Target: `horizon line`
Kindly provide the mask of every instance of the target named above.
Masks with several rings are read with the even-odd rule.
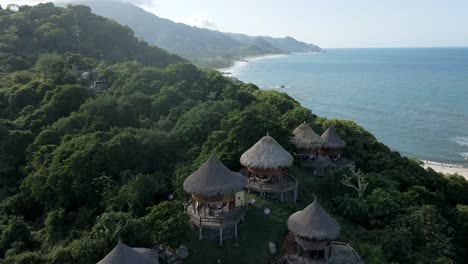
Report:
[[[468,48],[468,44],[467,46],[417,46],[413,47],[409,46],[405,46],[385,47],[324,47],[318,46],[322,49],[437,49],[456,48]]]

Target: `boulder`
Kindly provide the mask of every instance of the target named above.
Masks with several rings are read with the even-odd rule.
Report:
[[[176,254],[178,258],[183,259],[187,258],[189,256],[189,252],[187,247],[183,245],[182,245],[176,250]]]

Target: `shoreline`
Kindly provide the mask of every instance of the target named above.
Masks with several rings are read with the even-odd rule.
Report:
[[[288,54],[284,53],[272,53],[260,55],[241,56],[237,59],[232,61],[231,65],[227,67],[220,68],[216,68],[214,69],[224,74],[230,75],[233,73],[229,72],[229,71],[244,64],[248,63],[251,61],[255,61],[265,59],[270,59],[286,57],[297,55],[304,55],[309,54],[320,53],[324,51],[311,51],[309,52],[293,52]]]
[[[460,165],[441,163],[424,160],[422,160],[423,164],[421,166],[426,169],[430,168],[437,172],[445,174],[458,174],[462,176],[466,179],[468,180],[468,167],[465,167]]]
[[[229,70],[237,67],[243,64],[262,59],[274,58],[279,57],[286,57],[292,55],[290,54],[281,54],[273,53],[269,54],[257,55],[246,56],[242,56],[232,61],[230,66],[221,68],[214,69],[224,74],[229,72]]]

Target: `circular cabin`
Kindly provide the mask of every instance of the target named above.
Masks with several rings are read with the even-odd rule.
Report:
[[[317,155],[319,148],[323,146],[324,140],[314,131],[310,125],[305,122],[300,125],[292,132],[294,136],[291,139],[291,143],[296,147],[298,155],[303,155],[309,157],[313,155]]]
[[[295,213],[290,216],[287,223],[289,231],[294,234],[298,250],[298,254],[304,258],[312,260],[323,260],[327,261],[333,258],[330,248],[333,241],[337,240],[339,236],[340,228],[336,221],[323,209],[317,200],[316,197],[311,204],[302,210]]]
[[[295,202],[297,198],[297,180],[291,175],[287,173],[287,168],[293,165],[293,157],[272,137],[268,135],[263,137],[249,149],[240,156],[240,162],[244,169],[243,174],[248,177],[249,181],[247,188],[250,190],[258,192],[264,197],[269,196],[278,198],[282,201],[287,200],[291,200]]]
[[[230,230],[234,228],[233,235],[237,238],[237,225],[244,217],[244,193],[243,188],[247,186],[247,179],[242,175],[230,170],[218,159],[214,156],[212,156],[198,168],[194,173],[187,177],[183,184],[183,189],[191,195],[191,199],[186,205],[186,211],[190,218],[193,225],[199,227],[199,238],[202,239],[203,235],[203,229],[211,230],[215,229],[219,230],[219,234],[220,244],[222,244],[223,238],[223,229]]]
[[[268,175],[276,176],[284,174],[287,170],[287,168],[291,166],[293,162],[293,157],[271,136],[268,135],[263,137],[249,149],[243,153],[240,159],[240,163],[251,173],[257,176]]]
[[[340,138],[335,129],[332,125],[320,136],[323,140],[323,144],[321,148],[320,149],[320,154],[330,156],[331,159],[338,159],[341,155],[346,146],[346,143]]]
[[[340,233],[340,228],[336,221],[324,210],[315,197],[313,202],[302,210],[294,213],[289,218],[287,224],[290,233],[286,237],[284,247],[285,248],[284,255],[278,257],[274,263],[297,264],[315,263],[332,264],[338,264],[349,263],[362,264],[363,262],[359,255],[351,246],[346,243],[337,241]]]

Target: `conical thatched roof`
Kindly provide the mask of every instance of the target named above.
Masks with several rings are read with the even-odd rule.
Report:
[[[324,141],[311,127],[310,125],[305,122],[304,122],[296,128],[293,132],[294,136],[291,140],[292,143],[299,149],[315,149],[320,147],[323,145]]]
[[[272,169],[283,168],[291,166],[293,162],[293,158],[275,139],[268,135],[263,137],[249,149],[243,153],[240,159],[240,163],[244,166],[251,168],[260,169]]]
[[[296,235],[300,237],[304,237],[316,241],[332,241],[337,239],[339,235],[340,228],[336,221],[323,209],[317,200],[316,197],[313,202],[308,206],[301,211],[296,212],[290,216],[287,223],[288,229]]]
[[[205,197],[211,197],[222,196],[242,190],[247,185],[248,181],[246,177],[238,173],[233,172],[226,167],[221,161],[214,156],[211,156],[206,162],[201,165],[199,169],[189,176],[186,179],[183,184],[183,189],[190,194]]]
[[[159,260],[157,252],[155,250],[146,248],[131,248],[126,245],[119,239],[118,243],[102,260],[97,263],[100,264],[159,264]]]
[[[324,141],[324,143],[322,147],[332,149],[341,149],[345,148],[346,144],[338,135],[336,132],[335,128],[331,125],[321,136],[321,137]]]

